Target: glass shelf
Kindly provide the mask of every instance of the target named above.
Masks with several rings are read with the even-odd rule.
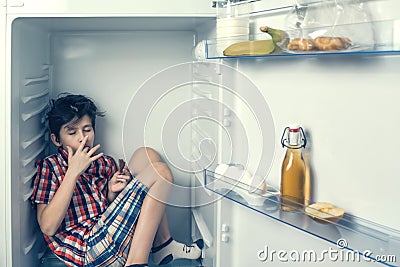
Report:
[[[289,50],[287,47],[287,42],[283,44],[275,44],[275,49],[272,53],[263,55],[249,55],[225,56],[223,51],[228,47],[233,44],[241,42],[260,40],[267,40],[271,39],[270,35],[266,33],[260,33],[245,35],[240,35],[233,37],[218,38],[206,40],[204,53],[207,59],[236,58],[257,58],[280,57],[316,56],[339,55],[389,55],[400,54],[400,31],[400,20],[372,21],[371,27],[378,29],[384,29],[390,32],[390,37],[382,37],[382,41],[370,39],[368,40],[363,40],[355,36],[353,40],[351,40],[352,44],[347,48],[342,50],[338,50],[320,51],[316,49],[308,51]],[[365,23],[358,23],[360,24],[344,25],[340,25],[336,26],[336,29],[340,29],[363,28]],[[298,31],[286,31],[288,38],[288,42],[295,38],[299,38]],[[317,32],[321,30],[317,28],[307,29],[310,32]],[[247,52],[255,52],[251,50]]]
[[[335,1],[322,1],[318,0],[302,1],[302,5],[295,8],[292,1],[285,0],[269,1],[260,0],[254,1],[221,1],[217,8],[217,14],[216,33],[215,37],[205,41],[204,55],[206,59],[236,58],[262,58],[341,55],[393,55],[400,54],[400,17],[396,15],[382,15],[382,10],[393,8],[393,0],[380,3],[378,7],[372,3],[357,6],[348,1],[349,5],[344,7],[344,13],[340,17],[337,13],[339,8],[334,5]],[[246,51],[245,55],[224,55],[224,50],[232,44],[241,42],[272,39],[270,35],[259,30],[259,26],[268,26],[283,30],[288,34],[283,42],[275,44],[277,48],[271,53],[261,55],[252,51]],[[288,49],[288,43],[297,38],[303,38],[313,40],[320,36],[339,37],[349,39],[352,44],[348,47],[336,51],[333,46],[329,51],[322,51],[323,47],[315,47],[308,51]],[[244,32],[246,26],[242,24],[247,19],[247,33]],[[343,0],[342,4],[348,3]]]
[[[206,49],[205,53],[206,55],[206,59],[230,59],[238,58],[236,59],[262,58],[272,58],[289,57],[320,56],[350,55],[363,55],[367,56],[382,55],[400,55],[400,47],[387,46],[381,45],[374,46],[374,47],[362,50],[356,50],[352,51],[351,49],[342,51],[338,50],[330,51],[317,51],[299,52],[301,51],[291,53],[285,52],[274,53],[263,55],[251,55],[229,56],[225,56],[217,53],[214,47],[215,45],[215,40],[206,40]]]
[[[268,217],[296,228],[314,236],[329,242],[340,248],[344,248],[354,252],[355,257],[359,257],[372,261],[376,261],[387,266],[400,266],[400,231],[345,213],[343,217],[336,222],[332,222],[324,219],[314,220],[305,212],[305,207],[298,204],[291,206],[294,210],[292,211],[283,211],[281,208],[283,198],[276,189],[269,187],[266,192],[259,193],[249,186],[229,177],[217,174],[209,170],[204,170],[204,182],[207,189],[225,198],[244,206]],[[379,258],[384,259],[387,261],[379,261]],[[284,203],[290,203],[287,198]]]

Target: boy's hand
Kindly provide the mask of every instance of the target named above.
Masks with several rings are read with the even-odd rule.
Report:
[[[83,140],[77,150],[76,150],[74,154],[73,151],[71,147],[67,146],[68,156],[68,171],[72,172],[74,175],[78,176],[84,172],[90,165],[92,162],[103,156],[102,152],[98,154],[94,155],[93,154],[100,148],[100,144],[97,145],[93,147],[89,150],[89,148],[85,147],[86,141],[87,143],[88,136],[85,136]]]
[[[122,172],[117,171],[110,180],[108,185],[109,187],[109,191],[113,193],[115,193],[119,192],[126,187],[126,186],[130,181],[132,178],[128,168],[125,166]]]

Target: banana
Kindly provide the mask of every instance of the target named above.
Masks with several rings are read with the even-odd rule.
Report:
[[[226,48],[222,53],[226,56],[242,56],[246,55],[250,56],[263,55],[269,54],[273,52],[275,48],[275,43],[271,40],[255,40],[253,41],[248,41],[235,43]]]
[[[289,42],[290,39],[288,34],[284,31],[279,29],[275,29],[267,26],[261,26],[260,29],[262,32],[266,32],[267,33],[271,36],[274,43],[281,47],[286,47]]]

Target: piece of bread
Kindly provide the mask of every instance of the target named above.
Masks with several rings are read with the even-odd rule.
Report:
[[[299,38],[295,38],[287,45],[287,49],[292,50],[307,51],[314,50],[315,48],[314,41],[311,39]]]
[[[351,40],[349,38],[335,37],[330,37],[322,36],[314,39],[314,44],[317,49],[321,51],[339,50],[343,50],[348,48],[351,44]]]
[[[341,218],[343,217],[345,211],[341,208],[335,206],[329,203],[325,202],[317,202],[306,207],[305,209],[305,213],[318,222],[323,223],[336,222]]]

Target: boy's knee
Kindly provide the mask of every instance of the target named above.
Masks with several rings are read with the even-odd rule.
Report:
[[[134,156],[138,157],[142,157],[146,159],[147,161],[151,162],[155,162],[162,161],[160,156],[157,151],[150,147],[140,147],[134,152]]]
[[[165,179],[167,181],[171,183],[173,183],[173,176],[167,164],[166,164],[162,162],[155,162],[151,164],[154,170],[158,175],[161,179]]]
[[[162,161],[162,160],[159,154],[153,149],[149,147],[141,147],[136,150],[135,151],[132,156],[129,163],[129,167],[131,171],[134,175],[136,175],[140,173],[144,170],[151,164],[155,162],[159,162]]]

